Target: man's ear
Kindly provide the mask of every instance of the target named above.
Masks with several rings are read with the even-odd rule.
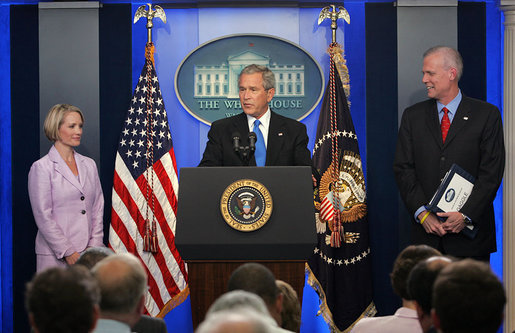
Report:
[[[267,102],[270,102],[275,94],[275,88],[270,88],[267,92]]]
[[[143,314],[144,312],[145,299],[145,295],[142,295],[138,303],[136,310],[137,310],[139,314]]]
[[[417,301],[414,301],[415,307],[417,314],[418,319],[420,320],[424,317],[424,313],[422,309],[422,308]]]
[[[35,324],[33,313],[29,313],[28,318],[29,316],[29,322],[32,329],[34,333],[39,333],[39,331]]]
[[[95,304],[93,310],[93,319],[92,326],[90,332],[92,332],[96,327],[98,320],[100,316],[100,312],[99,305],[97,304]]]
[[[441,332],[441,326],[440,319],[437,314],[434,308],[432,309],[431,310],[431,316],[434,328]]]
[[[276,308],[278,313],[282,313],[283,307],[284,295],[283,293],[279,293],[276,300]]]
[[[449,74],[449,79],[454,81],[455,80],[457,79],[457,69],[452,67],[451,69],[450,67]]]

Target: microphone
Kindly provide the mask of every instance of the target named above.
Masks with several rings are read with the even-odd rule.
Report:
[[[235,152],[239,152],[240,148],[240,134],[239,132],[235,132],[232,134],[233,144],[233,148]]]
[[[257,140],[256,134],[254,132],[250,132],[248,137],[249,139],[249,147],[251,152],[254,152],[256,147],[255,144]]]

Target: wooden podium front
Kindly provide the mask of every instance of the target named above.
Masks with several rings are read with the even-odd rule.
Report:
[[[216,260],[204,261],[187,261],[192,315],[193,326],[195,330],[201,321],[202,322],[209,307],[217,298],[227,291],[227,284],[230,276],[235,269],[241,265],[250,261],[220,261]],[[298,260],[289,261],[283,260],[276,261],[268,260],[266,261],[253,261],[264,265],[270,269],[278,280],[282,280],[289,283],[297,293],[300,302],[302,299],[302,293],[304,285],[305,273],[305,262]]]

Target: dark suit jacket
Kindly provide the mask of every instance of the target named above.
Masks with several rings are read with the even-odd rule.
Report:
[[[402,117],[394,163],[394,171],[399,190],[405,204],[412,216],[420,206],[428,204],[442,179],[454,162],[474,176],[476,180],[472,193],[460,211],[471,218],[472,222],[479,227],[477,236],[472,240],[460,234],[448,234],[442,237],[442,244],[446,253],[457,256],[480,256],[496,251],[495,225],[493,203],[498,188],[502,179],[505,161],[502,120],[499,110],[489,103],[464,96],[455,114],[444,145],[442,140],[437,108],[435,100],[427,100],[407,108]],[[426,233],[422,226],[417,224],[412,227],[412,241],[436,247],[440,237]]]
[[[132,329],[132,332],[137,333],[167,333],[167,329],[166,324],[163,319],[159,318],[152,317],[147,315],[142,315],[140,319]]]
[[[266,160],[266,166],[293,166],[300,165],[311,166],[311,160],[310,153],[307,146],[309,140],[307,134],[305,125],[295,120],[271,112],[271,116],[268,137]],[[208,135],[208,141],[201,161],[199,166],[243,166],[244,164],[238,154],[233,149],[233,134],[236,132],[240,133],[242,145],[248,145],[248,137],[249,131],[246,113],[242,113],[235,116],[215,121],[212,125]],[[254,157],[250,162],[251,167],[256,165]]]

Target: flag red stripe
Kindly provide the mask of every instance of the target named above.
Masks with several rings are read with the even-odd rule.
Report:
[[[130,253],[134,254],[142,263],[147,273],[148,279],[148,283],[152,297],[159,308],[163,308],[164,304],[159,291],[159,288],[154,278],[152,272],[148,268],[144,261],[142,260],[137,251],[132,251],[128,249],[136,249],[136,245],[133,240],[129,233],[124,224],[117,214],[113,208],[112,213],[112,221],[120,221],[116,230],[116,233]]]
[[[180,291],[173,278],[168,268],[166,261],[163,256],[161,251],[158,251],[154,256],[157,262],[167,288],[171,295],[177,295]],[[154,202],[154,215],[162,229],[163,232],[163,227],[164,223],[167,226],[166,218],[164,214],[161,206],[154,193],[150,199],[149,197],[149,203]],[[147,181],[143,174],[135,181],[143,194],[146,195]],[[152,205],[150,204],[149,208],[149,212],[150,212]],[[165,239],[170,238],[169,234]],[[155,182],[159,179],[154,179]]]
[[[161,161],[157,161],[154,165],[154,170],[158,177],[170,203],[175,215],[177,211],[177,197],[175,193],[171,182]],[[168,246],[181,270],[187,282],[187,271],[183,261],[178,252],[175,246],[175,239],[174,232],[170,228],[169,224],[160,222],[161,228]]]
[[[122,181],[117,172],[115,172],[114,182],[113,187],[130,213],[133,220],[141,222],[136,223],[136,227],[141,237],[143,238],[145,232],[144,219],[136,203],[126,187],[124,182]],[[166,288],[171,297],[172,297],[179,293],[180,291],[169,271],[161,251],[159,251],[154,257],[159,268]],[[137,254],[137,247],[131,237],[131,248],[127,248],[129,252]],[[160,289],[151,289],[152,294],[156,293],[160,293]],[[126,241],[121,237],[120,237],[125,245]],[[130,237],[128,233],[126,237]],[[157,274],[157,271],[152,273]],[[143,179],[143,176],[139,177]],[[132,221],[127,222],[131,223]]]

